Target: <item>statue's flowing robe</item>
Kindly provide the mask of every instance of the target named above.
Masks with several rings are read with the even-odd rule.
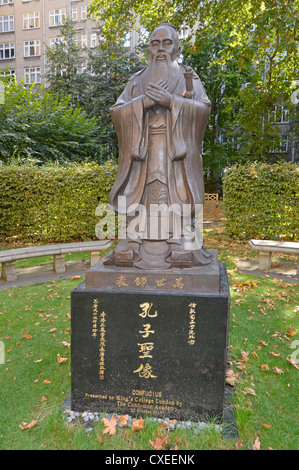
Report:
[[[204,204],[204,196],[203,167],[201,152],[203,138],[210,111],[210,103],[200,80],[193,71],[193,82],[194,92],[192,98],[185,98],[186,87],[184,75],[184,66],[180,65],[180,76],[173,90],[169,90],[173,96],[171,108],[166,110],[166,130],[165,134],[167,153],[167,179],[169,203],[182,209],[184,204],[190,204],[193,214],[197,204]],[[130,205],[142,203],[147,178],[149,151],[149,113],[144,106],[146,84],[144,78],[146,69],[142,69],[130,79],[124,91],[110,111],[119,141],[119,161],[118,172],[115,183],[110,194],[110,203],[117,212],[125,212]],[[126,209],[119,208],[118,201],[119,196],[126,196]]]

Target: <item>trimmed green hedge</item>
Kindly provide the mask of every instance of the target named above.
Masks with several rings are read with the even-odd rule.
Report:
[[[282,162],[273,164],[256,162],[243,165],[237,165],[230,168],[226,171],[223,181],[223,194],[225,206],[226,226],[226,231],[232,238],[245,239],[253,238],[292,241],[299,240],[299,166],[290,163]]]
[[[110,163],[100,166],[94,163],[63,166],[56,165],[46,166],[14,165],[0,166],[0,241],[5,242],[14,239],[23,243],[42,241],[43,243],[58,242],[66,242],[96,239],[95,228],[98,219],[95,215],[95,211],[98,204],[108,201],[108,197],[116,176],[117,166]]]

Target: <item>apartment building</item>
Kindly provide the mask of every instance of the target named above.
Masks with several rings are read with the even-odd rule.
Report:
[[[46,65],[46,58],[45,54],[46,46],[51,46],[59,39],[60,27],[66,15],[71,15],[77,34],[78,43],[91,48],[97,46],[96,22],[87,18],[87,10],[90,0],[0,0],[0,74],[15,74],[18,81],[24,78],[25,85],[44,82],[44,76]]]

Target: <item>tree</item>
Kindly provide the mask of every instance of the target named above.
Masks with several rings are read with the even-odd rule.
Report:
[[[236,155],[235,153],[239,140],[236,134],[236,117],[239,105],[238,98],[241,89],[253,74],[250,65],[240,70],[237,58],[233,56],[224,61],[224,57],[226,50],[228,39],[228,33],[220,33],[213,35],[208,31],[203,31],[202,34],[198,34],[194,43],[186,42],[183,49],[184,63],[191,66],[202,80],[208,96],[211,102],[211,110],[209,124],[206,130],[205,135],[203,148],[204,166],[207,177],[206,186],[209,186],[209,180],[221,182],[223,168],[234,161]]]
[[[75,29],[71,17],[66,17],[63,24],[60,28],[60,33],[56,42],[50,47],[46,46],[46,56],[47,62],[45,78],[46,78],[46,83],[50,90],[59,95],[70,96],[70,100],[71,104],[78,104],[82,105],[85,101],[84,97],[86,88],[86,77],[83,71],[86,60],[86,55],[82,49],[78,44]]]
[[[237,96],[238,106],[234,97],[231,105],[238,109],[235,132],[242,137],[240,144],[240,155],[253,159],[271,157],[270,149],[279,144],[280,138],[277,126],[273,126],[273,112],[277,104],[282,104],[288,107],[291,114],[296,111],[290,97],[294,90],[290,87],[297,76],[299,63],[298,36],[298,0],[251,0],[247,2],[243,0],[212,0],[189,2],[182,0],[157,1],[151,0],[125,0],[113,2],[106,0],[92,0],[90,10],[95,17],[101,10],[101,17],[104,21],[103,34],[111,41],[140,25],[151,30],[161,21],[168,21],[180,28],[183,24],[192,27],[197,42],[203,37],[211,37],[223,33],[226,41],[221,58],[223,65],[227,64],[233,57],[237,63],[240,71],[250,67],[252,71],[250,79]]]
[[[47,47],[47,68],[46,79],[50,90],[61,96],[69,96],[71,105],[80,105],[88,114],[91,118],[96,117],[99,125],[98,131],[101,136],[101,147],[104,155],[108,158],[116,157],[118,150],[116,134],[110,117],[109,110],[123,90],[130,76],[143,67],[140,56],[124,47],[122,40],[115,41],[112,48],[111,43],[102,40],[100,26],[98,32],[99,46],[91,50],[86,48],[82,49],[78,44],[75,30],[71,18],[66,18],[64,23],[60,28],[60,40],[51,47]]]
[[[94,116],[99,118],[99,130],[102,136],[101,141],[105,149],[107,156],[116,158],[118,154],[118,145],[116,133],[111,119],[109,109],[115,102],[124,89],[128,80],[134,73],[143,68],[143,64],[140,57],[137,53],[124,48],[120,42],[116,44],[111,48],[109,44],[103,41],[98,47],[89,52],[89,57],[87,69],[87,88],[85,92],[85,99],[84,108],[90,117]]]
[[[66,162],[71,161],[82,161],[88,159],[100,161],[101,157],[101,145],[97,119],[88,117],[87,113],[83,111],[78,107],[70,106],[70,98],[65,96],[58,96],[52,92],[47,92],[42,88],[25,88],[23,84],[3,78],[2,80],[5,84],[5,98],[4,103],[0,105],[0,160],[6,163],[13,159],[26,160],[31,159],[43,163],[50,161]]]

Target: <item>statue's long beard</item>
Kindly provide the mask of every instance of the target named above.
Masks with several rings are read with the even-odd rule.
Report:
[[[172,71],[170,70],[172,69],[171,64],[172,63],[167,60],[162,60],[164,61],[155,61],[157,62],[149,64],[149,69],[150,81],[155,83],[161,79],[163,79],[168,80],[171,75]]]
[[[180,73],[177,61],[172,62],[168,56],[165,60],[156,60],[148,64],[146,72],[144,76],[145,84],[146,86],[150,82],[155,83],[164,78],[168,83],[168,87],[170,92],[174,90],[173,89]]]

